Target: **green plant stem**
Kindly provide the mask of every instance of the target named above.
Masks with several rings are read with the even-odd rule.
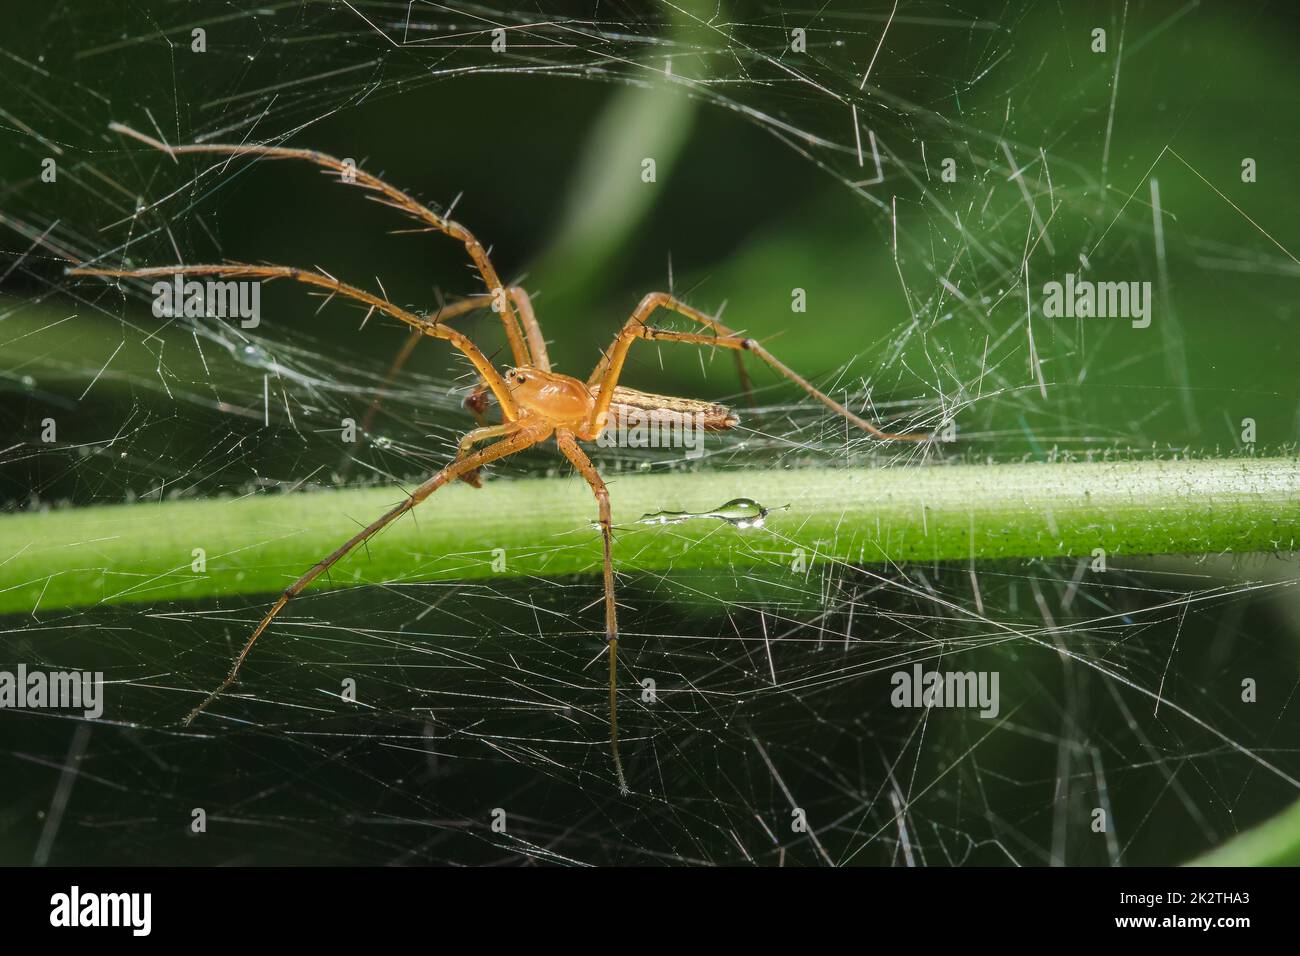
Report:
[[[1281,813],[1191,861],[1189,866],[1300,866],[1300,802],[1296,802]]]
[[[1087,556],[1102,548],[1107,556],[1295,550],[1300,542],[1300,460],[1278,458],[840,469],[797,469],[610,476],[619,570],[788,568],[800,547],[809,562],[831,559],[861,564],[919,561]],[[401,499],[404,492],[394,487],[79,508],[0,517],[0,613],[27,613],[102,603],[136,603],[277,592],[365,524]],[[594,503],[585,483],[576,477],[489,481],[480,491],[461,484],[448,487],[339,563],[317,586],[484,578],[495,575],[551,577],[599,570],[600,554]],[[774,509],[763,528],[741,529],[709,517],[661,527],[636,523],[645,514],[666,511],[705,512],[740,496]],[[195,549],[202,549],[206,566],[196,571]]]

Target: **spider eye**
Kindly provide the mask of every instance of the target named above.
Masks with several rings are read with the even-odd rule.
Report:
[[[517,373],[515,376],[515,382],[523,384],[526,380],[526,376],[522,373]]]

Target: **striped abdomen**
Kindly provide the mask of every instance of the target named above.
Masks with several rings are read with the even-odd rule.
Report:
[[[719,404],[673,396],[668,396],[643,392],[620,386],[615,386],[605,428],[613,430],[624,430],[625,424],[630,418],[635,421],[644,419],[647,412],[666,412],[691,417],[704,431],[720,431],[735,427],[740,419],[728,408]],[[599,395],[599,387],[591,387],[593,397]]]

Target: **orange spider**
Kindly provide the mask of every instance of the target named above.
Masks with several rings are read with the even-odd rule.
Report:
[[[321,272],[282,266],[237,263],[188,265],[133,269],[72,268],[72,275],[149,278],[181,274],[270,279],[285,277],[359,301],[410,326],[414,331],[389,372],[393,376],[422,336],[445,339],[466,356],[483,382],[468,402],[482,425],[463,436],[456,458],[402,501],[318,562],[282,593],[251,634],[222,683],[187,715],[187,725],[233,684],[255,642],[290,600],[360,544],[454,479],[477,483],[477,469],[553,437],[560,450],[587,481],[597,501],[603,545],[604,608],[609,667],[610,746],[619,789],[628,792],[619,749],[617,715],[617,622],[611,552],[611,513],[607,487],[579,443],[594,441],[606,428],[617,428],[632,410],[669,410],[699,414],[704,430],[733,428],[739,420],[723,406],[631,390],[617,385],[630,347],[637,340],[658,340],[729,349],[735,352],[742,383],[749,388],[741,354],[751,353],[862,430],[884,440],[926,441],[930,435],[886,433],[832,399],[780,362],[753,339],[738,335],[721,323],[665,293],[646,294],[586,382],[551,371],[545,342],[528,296],[521,287],[502,284],[482,244],[463,226],[443,217],[377,177],[329,155],[311,150],[261,145],[194,144],[174,147],[115,122],[109,128],[169,154],[206,153],[304,160],[340,174],[343,180],[375,193],[367,198],[395,207],[426,225],[418,231],[439,231],[462,242],[489,291],[445,307],[428,319]],[[466,335],[446,325],[447,321],[490,304],[501,318],[515,365],[501,374]],[[701,325],[707,334],[653,328],[645,320],[656,308],[670,309]],[[483,404],[489,392],[500,406],[502,425],[483,425]],[[494,443],[476,451],[477,443],[496,438]]]

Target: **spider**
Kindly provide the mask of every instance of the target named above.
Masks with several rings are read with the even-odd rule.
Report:
[[[265,614],[235,658],[226,678],[182,721],[187,726],[234,683],[253,646],[289,601],[346,555],[448,483],[458,479],[477,485],[479,469],[553,437],[560,451],[587,482],[596,500],[603,547],[604,620],[608,654],[610,748],[614,773],[621,793],[628,793],[618,742],[618,629],[613,568],[610,497],[605,483],[579,443],[595,441],[606,428],[616,429],[632,410],[667,410],[698,413],[704,430],[726,430],[740,421],[723,406],[632,390],[618,385],[630,347],[642,339],[732,350],[745,391],[750,388],[742,357],[750,353],[860,429],[881,440],[927,441],[928,434],[886,432],[838,403],[774,357],[762,345],[664,292],[649,293],[642,299],[586,381],[552,371],[545,341],[528,295],[521,286],[502,283],[484,247],[467,228],[431,210],[402,191],[350,163],[314,150],[257,144],[200,144],[173,146],[116,122],[109,128],[172,156],[194,153],[300,160],[316,165],[367,191],[369,199],[394,207],[424,225],[409,232],[440,232],[463,243],[488,292],[447,305],[430,317],[419,315],[318,270],[235,262],[126,269],[80,267],[68,269],[69,275],[143,278],[201,275],[272,280],[284,277],[368,305],[367,320],[376,310],[410,326],[412,332],[389,372],[390,380],[423,336],[445,340],[465,355],[481,381],[466,403],[473,410],[480,425],[463,436],[454,459],[392,508],[315,564],[284,591]],[[468,337],[448,324],[454,318],[488,306],[500,316],[514,365],[500,372]],[[700,332],[675,331],[648,325],[649,316],[660,308],[676,312],[703,328]],[[500,408],[502,424],[488,425],[483,413],[490,396]]]

